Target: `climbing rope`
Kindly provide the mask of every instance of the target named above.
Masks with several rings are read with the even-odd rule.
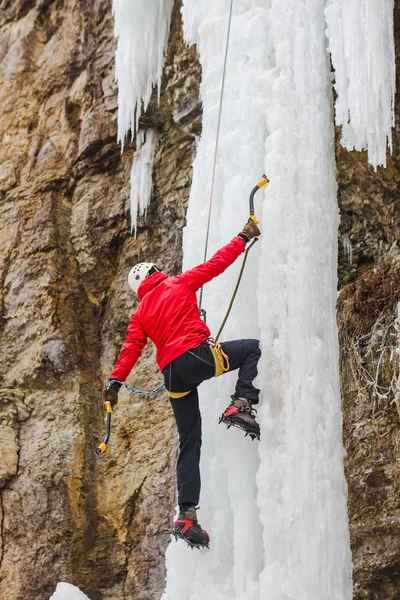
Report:
[[[226,40],[224,63],[223,70],[221,88],[217,126],[216,139],[214,155],[212,174],[209,204],[206,238],[203,262],[206,262],[207,258],[208,247],[211,218],[216,169],[220,130],[223,102],[226,74],[228,53],[229,45],[231,24],[233,8],[233,0],[231,0]],[[200,289],[199,306],[201,314],[205,314],[205,311],[202,310],[203,288]]]
[[[248,248],[247,248],[243,259],[242,264],[236,284],[226,313],[216,337],[214,342],[218,342],[220,336],[228,318],[230,313],[239,288],[249,252],[253,245],[257,242],[258,238],[256,237],[252,242]],[[263,177],[252,190],[250,194],[249,201],[249,211],[250,209],[249,221],[251,220],[258,224],[259,222],[256,217],[254,211],[254,197],[256,192],[261,188],[268,184],[268,180],[265,174]]]
[[[258,240],[258,238],[255,238],[250,245],[246,250],[243,260],[241,268],[239,274],[236,285],[233,292],[227,311],[219,329],[219,330],[215,339],[215,342],[217,342],[223,330],[230,313],[239,288],[242,277],[249,252],[252,247]]]

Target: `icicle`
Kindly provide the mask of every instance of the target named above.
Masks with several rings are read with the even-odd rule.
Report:
[[[131,191],[130,195],[131,205],[131,230],[136,233],[137,221],[137,215],[141,216],[146,215],[148,206],[150,202],[152,189],[152,177],[154,153],[156,137],[156,131],[153,129],[139,130],[136,137],[137,143],[137,149],[134,156],[131,173]]]
[[[160,94],[161,80],[164,58],[164,54],[168,40],[173,0],[113,0],[113,9],[115,17],[115,32],[118,42],[115,60],[116,68],[116,79],[118,83],[118,140],[123,145],[125,136],[131,128],[133,138],[138,127],[139,120],[142,110],[146,110],[149,103],[154,85],[158,85],[158,94]]]
[[[353,250],[350,238],[348,234],[343,234],[341,239],[343,248],[345,252],[349,265],[351,266],[353,262]]]
[[[393,24],[393,0],[328,0],[325,11],[329,48],[335,73],[335,88],[338,96],[335,104],[336,116],[336,124],[342,126],[342,145],[349,150],[368,150],[369,161],[375,168],[379,165],[386,166],[386,152],[387,146],[392,151],[392,129],[394,123],[395,73],[395,60]]]

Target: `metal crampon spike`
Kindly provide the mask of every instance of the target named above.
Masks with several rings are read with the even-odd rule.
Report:
[[[188,541],[182,536],[173,532],[172,534],[175,538],[175,541],[179,540],[177,539],[182,539],[192,551],[194,547],[195,548],[201,550],[205,548],[209,549],[209,545],[207,544],[202,545],[198,544],[192,543]]]
[[[218,423],[222,422],[226,425],[228,429],[233,426],[240,429],[245,432],[245,437],[250,436],[252,440],[256,439],[260,440],[260,438],[256,433],[249,431],[246,430],[245,426],[238,423],[232,423],[227,420],[223,419],[222,417]]]

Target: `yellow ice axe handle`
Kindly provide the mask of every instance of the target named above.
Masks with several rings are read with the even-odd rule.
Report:
[[[104,441],[98,446],[97,450],[97,454],[101,455],[102,454],[106,451],[108,442],[110,437],[111,427],[111,421],[112,407],[110,401],[106,401],[105,406],[107,414],[106,419],[106,435]]]
[[[251,220],[256,224],[260,223],[259,222],[256,217],[254,213],[254,196],[257,191],[269,183],[269,181],[266,176],[267,175],[263,175],[263,177],[252,190],[250,194],[249,203],[250,211],[249,220]]]

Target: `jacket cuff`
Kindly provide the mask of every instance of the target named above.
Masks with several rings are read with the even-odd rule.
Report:
[[[239,232],[238,237],[239,237],[243,240],[246,245],[249,241],[248,239],[244,234],[240,233]]]
[[[123,384],[118,380],[114,378],[110,377],[108,380],[107,385],[107,389],[110,389],[110,387],[115,386],[117,386],[119,390]]]

